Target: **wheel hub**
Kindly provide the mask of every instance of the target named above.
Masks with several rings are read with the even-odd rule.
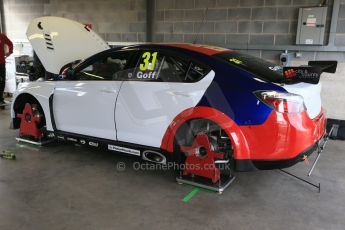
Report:
[[[32,118],[31,114],[27,113],[25,115],[25,121],[27,122],[31,122],[31,116]]]
[[[199,158],[201,158],[207,155],[207,149],[205,147],[201,146],[197,148],[197,153],[196,153]]]

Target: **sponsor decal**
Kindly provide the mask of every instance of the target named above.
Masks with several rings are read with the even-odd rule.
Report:
[[[55,134],[53,133],[49,133],[48,136],[48,138],[54,138],[55,136]]]
[[[108,144],[108,150],[121,152],[133,155],[140,156],[140,150],[132,149],[124,147],[113,145]]]
[[[57,136],[57,138],[61,140],[65,140],[65,137],[63,136]]]
[[[322,73],[322,69],[320,67],[314,66],[308,66],[304,67],[303,66],[299,67],[284,67],[283,70],[283,74],[285,79],[291,82],[297,81],[304,82],[312,84],[316,84],[319,82],[321,73]]]
[[[286,78],[290,78],[297,77],[300,79],[318,79],[320,76],[321,70],[317,67],[292,67],[290,68],[284,68],[284,75]]]
[[[152,72],[144,73],[140,71],[137,73],[137,79],[156,79],[156,72]]]
[[[269,67],[270,70],[275,71],[280,71],[282,68],[279,66],[275,66],[273,67]]]
[[[82,140],[81,138],[80,143],[84,145],[86,144],[86,141],[83,139]]]
[[[67,141],[76,142],[78,142],[78,140],[74,138],[70,137],[67,137]]]
[[[230,58],[229,61],[235,64],[240,65],[244,63],[242,61],[235,58]]]
[[[296,72],[292,69],[287,69],[289,70],[284,71],[284,76],[287,78],[292,78],[297,76]]]
[[[100,146],[99,145],[99,143],[94,142],[90,141],[89,144],[89,146],[96,147]]]

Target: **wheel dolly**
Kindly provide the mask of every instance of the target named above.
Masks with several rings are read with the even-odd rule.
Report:
[[[187,184],[199,187],[216,192],[222,194],[225,189],[233,182],[236,177],[232,175],[231,168],[232,167],[228,167],[231,159],[223,159],[224,155],[218,152],[213,151],[212,147],[207,135],[203,133],[197,135],[194,142],[192,146],[184,147],[181,146],[181,150],[187,153],[187,157],[184,166],[184,170],[180,169],[179,175],[175,180],[180,184]],[[230,173],[227,175],[221,175],[221,169]]]
[[[229,175],[225,176],[221,176],[217,183],[212,183],[206,178],[198,177],[192,174],[193,175],[185,176],[181,171],[179,175],[176,179],[177,183],[180,184],[186,184],[206,189],[212,191],[219,193],[217,194],[222,194],[231,184],[235,179],[235,176],[230,173]]]
[[[55,140],[53,139],[46,139],[44,138],[44,134],[40,128],[39,129],[40,122],[41,124],[42,117],[37,108],[35,105],[31,105],[30,103],[26,103],[23,110],[22,114],[17,114],[17,117],[22,119],[21,120],[19,133],[19,137],[15,137],[18,142],[22,142],[40,146],[47,144]]]

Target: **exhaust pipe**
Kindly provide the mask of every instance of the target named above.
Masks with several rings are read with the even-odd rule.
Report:
[[[162,154],[158,152],[149,150],[145,150],[147,151],[144,151],[142,157],[144,160],[160,164],[166,164],[167,162],[166,157]]]

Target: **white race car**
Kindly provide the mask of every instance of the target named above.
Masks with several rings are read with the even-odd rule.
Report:
[[[214,183],[220,180],[221,172],[215,164],[220,162],[228,164],[234,169],[245,171],[257,169],[267,169],[288,167],[306,158],[314,150],[325,132],[325,117],[320,98],[321,85],[319,81],[321,71],[335,72],[335,63],[331,62],[318,63],[321,67],[315,66],[315,62],[310,62],[311,66],[291,68],[285,70],[263,60],[231,50],[215,47],[187,44],[150,44],[121,47],[112,49],[89,27],[67,19],[55,17],[42,17],[32,21],[27,32],[28,38],[46,70],[56,75],[51,79],[21,84],[14,95],[12,107],[13,128],[19,128],[22,136],[38,139],[49,137],[138,156],[156,163],[165,163],[170,159],[189,165],[198,165],[198,167],[186,167],[183,173],[208,178]],[[84,60],[79,65],[65,68],[77,60]]]

